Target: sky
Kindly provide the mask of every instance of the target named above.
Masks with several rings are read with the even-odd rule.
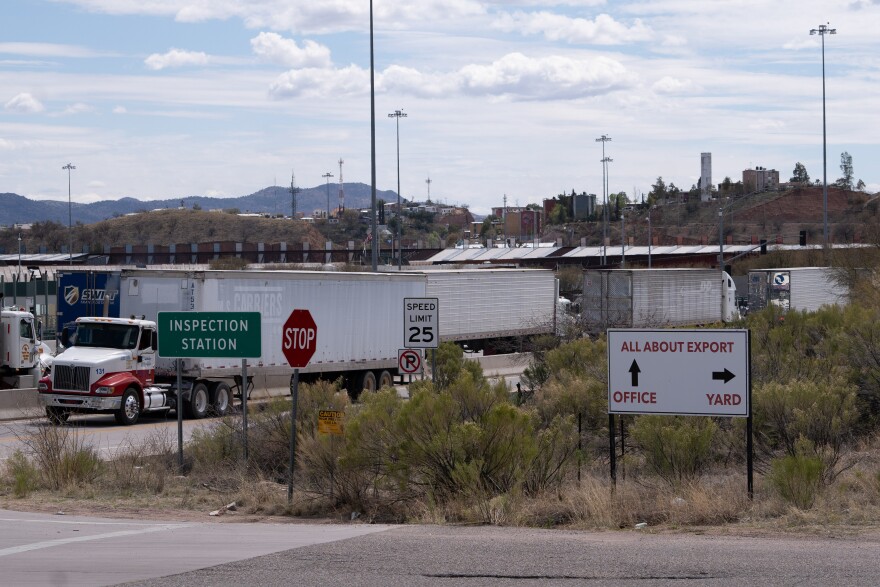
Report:
[[[712,182],[742,179],[742,170],[758,166],[778,170],[784,182],[801,161],[812,179],[822,179],[822,43],[824,38],[828,182],[839,178],[841,152],[851,154],[854,174],[872,192],[880,190],[880,101],[879,0],[517,0],[501,2],[474,0],[373,1],[376,164],[377,189],[398,191],[398,122],[400,192],[405,199],[465,204],[481,215],[502,204],[523,206],[567,192],[603,194],[603,152],[608,159],[608,189],[638,202],[659,176],[685,190],[699,181],[701,152],[712,153]],[[307,188],[339,181],[341,160],[344,181],[371,184],[370,3],[360,0],[2,0],[0,13],[0,190],[36,199],[67,200],[82,203],[130,197],[147,200],[197,196],[237,197],[274,185]],[[824,23],[838,31],[836,35],[809,35]],[[399,109],[406,118],[388,117]]]

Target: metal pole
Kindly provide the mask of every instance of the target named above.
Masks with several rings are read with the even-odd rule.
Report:
[[[397,110],[393,113],[387,116],[395,118],[396,122],[397,166],[397,228],[398,254],[398,269],[400,270],[402,266],[402,252],[401,229],[401,224],[402,220],[401,209],[400,180],[400,159],[399,136],[399,121],[401,117],[407,117],[407,114],[401,110]]]
[[[296,439],[297,405],[298,401],[299,369],[295,367],[290,385],[292,402],[291,407],[291,432],[289,456],[288,479],[288,503],[292,503],[293,491],[294,467],[295,463]]]
[[[610,462],[610,471],[612,483],[616,488],[616,453],[615,436],[614,415],[609,412],[609,420],[608,424],[609,436]]]
[[[648,268],[651,269],[652,240],[652,231],[651,216],[652,208],[649,204],[648,213]]]
[[[829,28],[826,23],[815,29],[810,29],[810,35],[818,34],[821,38],[822,72],[822,115],[823,137],[823,248],[827,249],[829,242],[827,210],[828,193],[827,190],[827,145],[826,122],[826,99],[825,76],[824,37],[827,34],[836,34],[836,29]]]
[[[182,475],[184,466],[183,453],[183,403],[182,380],[182,358],[177,358],[176,363],[177,371],[176,404],[178,439],[178,460],[179,470]]]
[[[248,444],[248,423],[247,416],[248,412],[247,408],[248,392],[247,366],[246,359],[242,359],[242,435],[243,457],[246,463],[249,457]]]
[[[625,268],[625,215],[622,211],[621,214],[621,268]]]
[[[370,0],[370,58],[371,134],[371,233],[372,237],[371,258],[371,267],[373,272],[377,272],[378,262],[378,239],[377,216],[376,181],[376,149],[375,126],[375,112],[374,49],[373,20],[373,1]]]
[[[71,188],[71,170],[76,169],[76,167],[70,163],[69,163],[61,168],[68,171],[68,185],[69,207],[69,220],[68,224],[69,242],[69,264],[72,265],[72,211]]]
[[[327,204],[327,221],[329,224],[330,214],[330,200],[329,183],[329,179],[333,177],[332,173],[328,172],[322,175],[326,180]]]

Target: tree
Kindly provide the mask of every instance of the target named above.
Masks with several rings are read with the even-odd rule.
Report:
[[[851,191],[853,187],[853,168],[851,155],[847,152],[843,152],[841,155],[841,159],[840,168],[843,175],[835,182],[837,186]]]
[[[659,201],[665,201],[668,195],[667,192],[666,185],[663,180],[662,177],[658,177],[655,183],[656,184],[652,184],[652,189],[649,195],[649,203],[652,204]]]
[[[793,183],[800,183],[809,184],[810,178],[805,167],[801,162],[797,162],[794,167],[793,174],[789,181]]]
[[[857,182],[856,186],[856,190],[863,192],[866,190],[866,186],[865,182],[861,179]]]

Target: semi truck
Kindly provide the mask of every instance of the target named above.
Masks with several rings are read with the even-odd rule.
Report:
[[[581,303],[581,319],[590,332],[599,332],[609,328],[653,328],[710,324],[735,321],[740,318],[736,303],[736,288],[730,275],[716,269],[663,268],[659,269],[625,269],[585,270]]]
[[[74,412],[113,413],[121,424],[132,424],[142,412],[183,409],[190,417],[201,418],[210,412],[225,414],[236,394],[247,393],[249,382],[242,379],[242,359],[182,358],[182,387],[176,387],[177,362],[158,355],[158,314],[163,311],[234,312],[261,312],[261,357],[246,360],[248,380],[255,376],[287,381],[292,371],[282,351],[282,328],[293,309],[308,309],[318,327],[316,351],[308,365],[300,369],[301,380],[342,378],[351,395],[393,384],[397,372],[398,351],[408,346],[404,343],[404,299],[437,297],[439,304],[440,341],[468,341],[477,344],[554,331],[556,285],[553,273],[547,270],[504,270],[374,273],[295,271],[162,271],[136,269],[101,272],[76,271],[59,274],[58,321],[63,351],[54,358],[50,373],[39,382],[40,397],[49,418],[58,423]],[[516,304],[521,311],[492,311],[492,301],[499,306]],[[455,318],[461,313],[471,317],[463,323]]]
[[[38,370],[40,347],[38,343],[37,334],[38,329],[33,314],[22,308],[13,306],[2,307],[2,296],[0,296],[0,387],[7,388],[33,388],[35,384],[35,376]]]
[[[825,305],[846,305],[849,300],[849,289],[838,277],[834,268],[826,267],[802,267],[798,268],[778,268],[753,270],[748,273],[748,311],[758,311],[771,305],[778,307],[783,313],[792,310],[815,311]]]

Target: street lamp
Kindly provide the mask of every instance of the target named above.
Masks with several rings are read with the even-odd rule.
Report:
[[[602,142],[602,153],[603,157],[601,161],[603,164],[603,218],[602,265],[606,264],[607,223],[608,219],[607,210],[607,181],[606,177],[607,171],[607,163],[613,160],[605,156],[605,143],[611,141],[611,137],[603,134],[600,138],[595,139],[596,142]]]
[[[371,257],[371,268],[373,273],[378,271],[378,258],[379,250],[377,216],[377,204],[376,185],[377,181],[376,164],[376,143],[375,120],[375,73],[374,50],[373,9],[373,0],[370,0],[369,8],[370,14],[370,74],[371,142],[371,233],[372,238]]]
[[[69,221],[68,225],[69,239],[69,264],[72,264],[72,212],[71,189],[71,171],[77,168],[70,163],[69,163],[61,168],[68,171],[68,185],[69,207]]]
[[[408,116],[401,110],[395,110],[394,113],[388,114],[388,118],[395,118],[396,124],[397,148],[397,195],[398,199],[397,206],[397,230],[398,252],[398,268],[401,269],[402,265],[402,252],[401,229],[402,216],[401,213],[400,178],[400,160],[399,137],[399,119]]]
[[[827,248],[829,243],[827,209],[828,203],[827,180],[827,158],[826,125],[825,90],[825,69],[824,46],[824,36],[827,34],[836,34],[836,29],[829,28],[826,24],[810,30],[810,35],[818,34],[821,38],[822,58],[822,103],[823,125],[823,247]]]
[[[328,172],[322,175],[326,180],[327,192],[327,221],[329,224],[330,216],[330,202],[329,179],[334,177],[332,173]]]

